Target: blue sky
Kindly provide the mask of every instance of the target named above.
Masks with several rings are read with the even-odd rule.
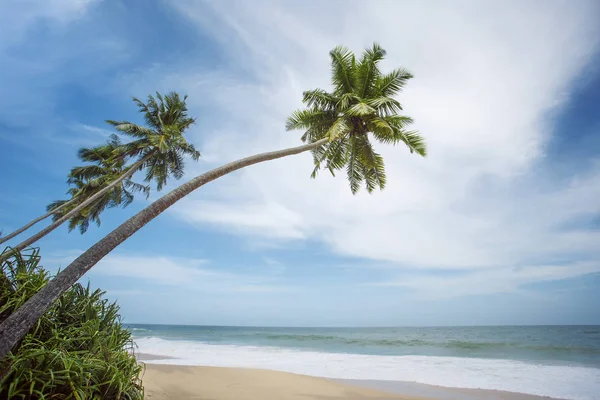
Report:
[[[66,171],[77,163],[76,149],[102,142],[110,132],[104,119],[139,119],[130,97],[171,90],[189,94],[190,111],[198,120],[188,136],[204,156],[198,163],[188,162],[185,180],[220,164],[249,154],[299,144],[299,133],[284,132],[285,117],[300,104],[302,90],[329,86],[328,50],[341,43],[359,52],[375,40],[389,52],[383,69],[404,66],[416,75],[400,98],[406,110],[429,143],[429,158],[420,160],[402,148],[378,147],[386,160],[388,187],[381,193],[352,196],[343,177],[310,179],[311,158],[303,155],[253,167],[207,185],[156,219],[99,263],[83,280],[105,289],[120,305],[127,322],[248,325],[370,325],[600,324],[600,133],[599,4],[589,1],[517,2],[415,2],[252,2],[59,0],[45,1],[6,1],[0,5],[0,147],[3,189],[0,193],[0,225],[6,233],[41,213],[48,202],[64,197]],[[129,208],[106,211],[101,228],[93,228],[84,236],[61,229],[39,242],[47,269],[63,267],[109,231],[149,203],[139,198]]]

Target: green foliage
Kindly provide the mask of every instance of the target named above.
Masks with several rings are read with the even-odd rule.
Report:
[[[115,399],[142,400],[143,394],[140,377],[143,367],[137,363],[133,355],[133,344],[130,332],[122,326],[117,305],[102,298],[104,292],[77,284],[59,297],[55,303],[38,321],[28,334],[7,357],[0,361],[0,400],[9,399],[66,399],[80,400],[87,399]],[[7,250],[12,253],[9,258],[2,261],[0,279],[0,323],[44,286],[49,280],[48,274],[39,264],[40,258],[38,249],[30,249],[22,253]]]
[[[71,200],[77,200],[53,214],[53,222],[61,218],[84,201],[113,182],[126,172],[128,168],[124,158],[117,156],[121,153],[123,145],[117,135],[111,135],[106,144],[90,148],[81,148],[78,153],[80,160],[90,164],[72,168],[67,182],[73,186],[66,192],[72,199],[54,201],[47,206],[47,211],[51,211]],[[105,209],[120,206],[124,208],[134,200],[134,194],[140,192],[149,197],[150,187],[135,183],[130,179],[126,179],[106,193],[102,197],[83,209],[80,213],[71,218],[68,225],[69,231],[79,228],[81,234],[86,232],[91,222],[95,222],[98,227],[101,223],[100,215]]]
[[[426,157],[426,143],[417,131],[406,129],[412,122],[411,118],[397,114],[402,110],[402,105],[394,98],[413,75],[403,69],[396,69],[387,74],[381,72],[378,65],[387,53],[375,43],[372,48],[366,49],[359,60],[348,48],[339,46],[331,51],[333,92],[329,93],[322,89],[315,89],[304,92],[303,101],[307,108],[293,112],[286,124],[286,130],[300,129],[305,131],[302,141],[312,143],[325,138],[329,138],[329,143],[312,150],[315,167],[311,176],[314,178],[322,167],[326,168],[333,174],[338,170],[345,168],[352,193],[356,193],[364,181],[368,192],[385,187],[386,179],[383,157],[374,151],[369,134],[381,143],[393,144],[404,143],[410,151]]]
[[[146,170],[146,182],[155,181],[159,191],[165,185],[169,176],[179,179],[184,175],[184,156],[189,156],[196,161],[200,158],[200,154],[192,144],[188,143],[184,136],[184,132],[195,123],[195,119],[189,117],[186,103],[187,95],[182,98],[177,92],[171,92],[164,96],[157,92],[156,97],[149,95],[146,103],[136,98],[133,99],[145,119],[145,126],[136,125],[128,121],[121,121],[107,120],[106,122],[114,127],[121,133],[130,137],[134,140],[122,146],[121,157],[136,157],[140,160],[150,155],[148,161],[140,168]]]
[[[133,164],[142,160],[146,160],[138,169],[146,171],[145,182],[155,181],[160,191],[170,176],[180,180],[184,173],[184,156],[188,156],[197,161],[201,155],[192,144],[188,143],[184,136],[185,131],[196,122],[189,116],[186,103],[187,95],[182,98],[177,93],[173,92],[163,96],[158,92],[154,98],[151,94],[146,103],[134,97],[134,102],[138,105],[139,111],[143,113],[146,125],[142,126],[126,121],[106,121],[120,133],[132,138],[131,142],[123,143],[118,135],[113,133],[105,145],[80,149],[78,153],[80,160],[88,164],[72,168],[67,181],[72,186],[67,192],[71,199],[54,201],[47,206],[47,211],[52,211],[70,201],[76,199],[53,214],[53,221],[57,221],[91,196],[105,188],[125,173]],[[141,193],[148,197],[150,190],[149,186],[139,184],[126,178],[122,183],[113,188],[69,220],[69,231],[78,228],[82,234],[86,232],[92,222],[100,226],[100,215],[105,209],[119,206],[124,208],[133,201],[135,193]],[[132,164],[127,164],[129,160],[134,160]]]

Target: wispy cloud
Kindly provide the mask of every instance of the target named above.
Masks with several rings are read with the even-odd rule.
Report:
[[[0,49],[4,46],[15,43],[23,39],[26,34],[31,30],[35,29],[37,25],[48,21],[59,24],[66,24],[84,15],[90,5],[98,0],[48,0],[44,1],[28,0],[7,0],[0,3],[0,36],[6,39],[0,41]]]
[[[55,133],[45,136],[49,141],[76,147],[85,146],[94,146],[106,140],[113,132],[109,130],[90,125],[79,123],[74,123],[65,128],[63,132]]]
[[[567,279],[600,271],[600,263],[593,261],[577,262],[560,265],[541,265],[516,267],[511,269],[502,268],[470,271],[454,275],[441,275],[431,274],[427,275],[405,274],[384,281],[364,283],[368,286],[391,287],[410,289],[422,295],[426,295],[428,299],[433,300],[465,295],[496,294],[517,292],[527,284],[554,281]]]
[[[122,278],[165,286],[174,286],[206,292],[233,293],[231,292],[248,293],[278,292],[291,290],[294,288],[280,282],[272,275],[239,274],[216,269],[208,260],[162,256],[158,255],[152,256],[128,255],[109,255],[100,262],[91,272],[91,276],[106,276]]]
[[[273,240],[319,239],[338,254],[396,263],[398,268],[415,267],[447,269],[492,270],[512,289],[524,281],[509,278],[520,265],[539,265],[528,281],[552,279],[554,270],[543,267],[560,260],[557,267],[578,275],[600,269],[589,263],[600,255],[597,244],[600,234],[574,222],[596,216],[600,171],[597,165],[569,176],[557,176],[546,168],[545,147],[553,133],[550,115],[569,99],[569,89],[598,47],[598,29],[592,17],[595,4],[583,2],[579,8],[555,1],[542,10],[535,3],[505,3],[482,8],[469,3],[443,4],[433,9],[421,2],[379,3],[366,8],[355,4],[340,8],[332,4],[320,6],[317,18],[310,2],[300,9],[290,4],[274,6],[261,1],[233,8],[224,3],[212,4],[209,9],[223,23],[214,25],[201,16],[207,6],[189,1],[176,4],[184,16],[216,35],[232,37],[231,54],[245,59],[252,81],[237,76],[235,70],[219,73],[219,80],[207,80],[185,70],[171,71],[167,81],[185,83],[192,97],[209,97],[227,121],[225,134],[203,136],[203,146],[226,161],[258,151],[298,144],[297,134],[283,132],[283,120],[292,109],[300,106],[301,91],[315,86],[328,87],[328,50],[340,42],[359,50],[376,38],[388,50],[389,58],[383,67],[404,66],[417,75],[400,99],[428,141],[431,155],[425,160],[411,157],[405,149],[381,148],[388,172],[388,188],[380,194],[351,196],[343,177],[332,179],[324,173],[315,181],[309,180],[310,156],[304,155],[257,166],[229,177],[178,206],[173,213],[191,223],[208,224],[254,240],[261,237]],[[482,286],[496,292],[493,283],[482,282]],[[321,18],[342,24],[318,24]],[[403,24],[396,24],[397,15],[404,15]],[[436,26],[435,30],[423,31],[422,26]],[[461,292],[470,292],[467,283]]]

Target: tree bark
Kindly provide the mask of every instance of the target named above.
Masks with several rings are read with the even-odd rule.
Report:
[[[141,165],[149,159],[152,155],[147,155],[147,156],[135,163],[125,172],[121,176],[99,191],[86,199],[72,210],[39,232],[13,247],[13,251],[19,251],[39,240],[76,215],[86,207],[111,190],[124,180],[132,176]]]
[[[52,215],[59,211],[63,208],[73,203],[77,199],[72,199],[53,210],[31,221],[27,224],[23,226],[15,231],[5,236],[0,238],[0,244],[1,244],[9,240],[30,228],[30,227]]]
[[[258,154],[223,165],[192,179],[158,199],[115,229],[87,250],[62,271],[51,281],[4,321],[0,326],[0,360],[4,357],[27,333],[45,311],[71,286],[107,254],[164,211],[184,197],[205,184],[236,170],[259,163],[305,152],[316,148],[328,142],[328,139],[322,139],[316,142],[282,150]]]

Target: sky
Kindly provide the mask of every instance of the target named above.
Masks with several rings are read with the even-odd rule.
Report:
[[[190,114],[198,119],[187,135],[203,155],[199,162],[187,161],[185,178],[124,209],[109,209],[102,217],[102,226],[82,235],[63,226],[39,242],[44,267],[55,272],[152,201],[184,181],[224,163],[259,152],[299,145],[301,132],[285,132],[285,118],[301,105],[302,91],[318,87],[330,89],[330,50],[341,43],[359,54],[376,41],[389,53],[382,70],[404,67],[415,75],[398,99],[428,143],[428,158],[415,157],[402,147],[376,146],[387,162],[388,186],[381,192],[352,195],[343,174],[310,179],[312,156],[304,154],[250,167],[214,181],[185,198],[118,247],[82,278],[118,302],[125,322],[204,325],[355,326],[492,325],[505,324],[600,324],[600,24],[600,5],[593,1],[335,1],[290,1],[32,0],[5,0],[0,3],[0,149],[1,160],[0,227],[8,233],[42,213],[47,203],[65,197],[67,171],[78,163],[76,149],[102,143],[111,132],[106,119],[142,121],[130,98],[174,90],[189,95]]]

